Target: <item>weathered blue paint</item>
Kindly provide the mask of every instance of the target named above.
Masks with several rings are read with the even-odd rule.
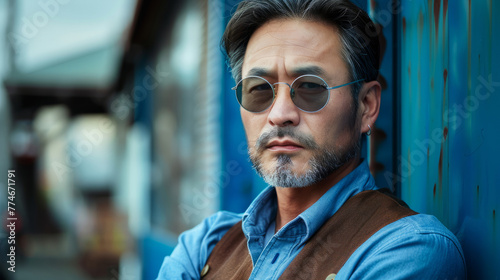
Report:
[[[469,279],[500,279],[500,233],[498,227],[498,210],[500,206],[500,166],[497,161],[500,156],[500,123],[495,113],[500,105],[500,54],[493,49],[499,45],[500,18],[492,16],[500,14],[500,2],[491,0],[430,1],[403,1],[400,21],[401,49],[401,145],[400,172],[396,173],[401,183],[402,198],[418,211],[435,215],[459,237],[467,260]]]
[[[447,20],[444,25],[441,17],[435,20],[432,5],[423,1],[415,1],[403,4],[403,23],[401,69],[402,74],[401,110],[402,114],[401,177],[403,197],[415,198],[412,203],[415,208],[424,211],[431,211],[443,221],[447,222],[447,211],[443,211],[445,201],[442,200],[443,193],[448,194],[448,168],[442,168],[443,158],[447,158],[448,150],[448,142],[445,138],[444,131],[448,128],[442,117],[442,113],[447,105],[448,100],[447,77],[448,59]],[[433,205],[434,196],[439,203]],[[426,191],[422,190],[426,186]]]

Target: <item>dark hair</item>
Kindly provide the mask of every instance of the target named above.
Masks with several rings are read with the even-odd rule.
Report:
[[[363,79],[367,81],[376,80],[378,75],[379,61],[379,41],[376,27],[367,14],[359,7],[347,0],[248,0],[241,2],[228,24],[222,38],[221,44],[227,54],[233,77],[237,83],[242,77],[242,65],[247,45],[251,36],[256,30],[267,22],[274,19],[295,18],[307,20],[324,22],[336,26],[339,31],[343,49],[342,50],[343,59],[348,66],[351,80]],[[356,83],[352,88],[354,98],[357,104],[357,95],[362,83]]]

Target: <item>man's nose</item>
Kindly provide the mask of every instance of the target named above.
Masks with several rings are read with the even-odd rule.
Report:
[[[291,125],[295,126],[299,124],[300,120],[300,109],[296,107],[292,100],[290,93],[290,85],[286,84],[279,83],[274,85],[276,94],[274,102],[271,107],[268,117],[268,120],[271,125],[280,126],[284,126]]]

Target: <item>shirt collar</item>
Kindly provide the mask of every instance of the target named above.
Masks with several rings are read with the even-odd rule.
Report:
[[[269,225],[275,218],[277,211],[277,196],[275,188],[271,186],[269,186],[260,193],[247,209],[243,215],[242,220],[242,226],[244,234],[247,236],[250,234],[255,235],[265,235],[266,232]]]
[[[300,223],[305,224],[304,241],[310,238],[324,223],[329,218],[351,197],[362,191],[377,189],[373,178],[370,173],[366,160],[363,160],[359,166],[333,186],[317,201],[279,231],[278,234],[284,235],[297,234],[299,233],[296,226],[291,230],[287,232],[287,227],[292,229],[292,224]],[[274,187],[268,187],[261,192],[248,208],[243,215],[242,222],[243,231],[247,237],[250,235],[265,235],[270,222],[274,220],[277,212],[277,202],[276,191]]]
[[[378,189],[372,176],[371,176],[367,162],[363,160],[356,169],[355,169],[331,188],[316,202],[297,217],[302,219],[305,223],[306,227],[306,240],[317,231],[326,221],[328,219],[335,214],[342,205],[351,197],[363,191]]]

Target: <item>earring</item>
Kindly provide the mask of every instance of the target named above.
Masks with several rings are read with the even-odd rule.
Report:
[[[371,127],[372,126],[368,125],[369,129],[368,133],[367,131],[366,134],[368,136],[370,136],[372,133]]]

